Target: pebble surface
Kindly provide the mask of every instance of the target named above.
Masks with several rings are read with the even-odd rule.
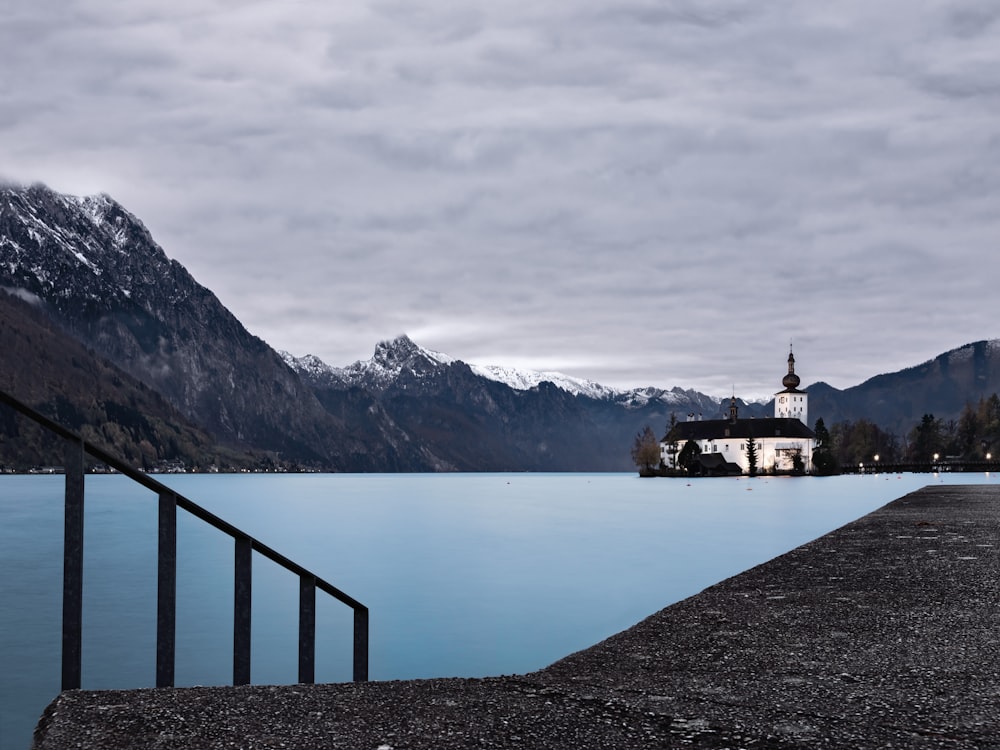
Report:
[[[68,750],[72,748],[214,749],[341,748],[380,750],[468,748],[727,748],[1000,748],[1000,487],[937,485],[912,493],[844,527],[656,613],[630,629],[531,674],[491,678],[306,685],[64,692],[47,707],[34,734],[34,750]]]

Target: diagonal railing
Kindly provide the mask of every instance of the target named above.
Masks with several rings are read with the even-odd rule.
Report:
[[[180,494],[91,443],[1,390],[0,401],[66,441],[65,452],[65,506],[62,647],[62,690],[79,689],[81,685],[82,646],[83,541],[85,466],[85,455],[89,455],[157,494],[159,500],[158,535],[156,687],[172,687],[174,681],[176,617],[177,509],[184,510],[233,538],[235,543],[234,582],[233,685],[249,684],[251,668],[251,622],[252,554],[256,551],[299,577],[299,608],[298,679],[301,684],[315,682],[316,591],[320,590],[352,608],[354,614],[353,651],[353,681],[368,680],[368,608],[331,584]]]

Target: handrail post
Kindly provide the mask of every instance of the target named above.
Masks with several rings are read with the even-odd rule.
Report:
[[[82,440],[68,440],[65,450],[64,549],[62,634],[62,690],[80,689],[81,684],[82,660],[82,600],[83,566],[84,488],[84,444]]]
[[[315,637],[316,615],[316,576],[302,574],[300,578],[299,621],[298,682],[304,684],[313,684],[315,680]]]
[[[353,666],[353,682],[364,682],[368,680],[369,615],[368,607],[359,606],[354,609],[354,643]]]
[[[248,685],[251,680],[251,600],[252,578],[252,538],[245,536],[237,536],[235,542],[234,591],[234,641],[233,664],[233,685]]]
[[[176,495],[171,492],[160,492],[159,498],[158,541],[157,637],[156,654],[156,687],[173,687],[175,672],[176,617],[176,564],[177,560],[176,537]]]

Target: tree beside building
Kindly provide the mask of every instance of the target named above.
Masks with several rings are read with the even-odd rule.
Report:
[[[654,432],[650,426],[646,425],[635,437],[631,452],[632,459],[643,475],[652,475],[660,461],[660,448]]]
[[[755,477],[758,472],[758,462],[756,441],[751,430],[746,445],[746,454],[747,472],[750,477]]]

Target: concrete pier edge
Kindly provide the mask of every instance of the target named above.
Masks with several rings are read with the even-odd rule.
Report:
[[[936,485],[911,493],[839,529],[654,614],[626,631],[531,674],[491,678],[333,684],[65,692],[48,706],[34,734],[34,750],[81,748],[358,748],[378,750],[421,748],[988,748],[1000,746],[1000,487]]]

